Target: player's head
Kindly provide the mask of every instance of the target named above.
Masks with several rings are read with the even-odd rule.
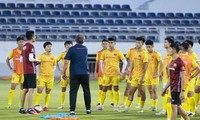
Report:
[[[52,43],[48,41],[44,43],[43,46],[46,52],[51,52]]]
[[[35,42],[35,36],[34,31],[30,31],[32,30],[26,32],[26,36],[27,40],[32,41],[30,42]]]
[[[64,44],[65,48],[68,49],[72,46],[73,46],[73,42],[69,40],[70,41],[65,41]]]
[[[101,45],[104,50],[108,49],[108,40],[104,39],[103,38],[102,43]]]
[[[168,50],[168,54],[171,56],[175,55],[173,54],[178,54],[178,53],[180,49],[180,44],[176,43],[173,43],[169,46]]]
[[[18,47],[22,48],[24,43],[24,37],[20,36],[18,38],[17,36],[16,42],[17,40]]]
[[[153,51],[154,43],[152,40],[148,40],[145,42],[146,48],[148,51],[148,52],[152,52]]]
[[[170,45],[174,43],[174,40],[170,37],[166,37],[164,41],[164,48],[166,48],[166,49],[170,47]]]
[[[85,40],[85,36],[81,33],[77,35],[75,39],[75,41],[79,44],[83,44]]]
[[[142,37],[137,37],[136,40],[136,44],[135,42],[136,46],[136,49],[141,49],[145,42],[145,39]]]
[[[189,49],[192,49],[193,45],[193,41],[189,40],[187,40],[183,41],[189,44]]]
[[[184,42],[180,44],[180,49],[185,52],[187,52],[189,47],[189,44],[186,42]]]
[[[109,37],[108,39],[109,47],[110,49],[114,49],[114,48],[116,44],[116,38],[114,37]]]

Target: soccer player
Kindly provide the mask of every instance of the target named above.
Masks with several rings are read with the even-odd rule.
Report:
[[[165,94],[169,86],[171,90],[171,95],[172,99],[171,104],[172,102],[172,115],[170,120],[176,120],[177,113],[179,110],[179,112],[184,119],[185,120],[189,120],[189,116],[188,118],[186,111],[182,108],[181,104],[181,100],[185,99],[184,98],[185,86],[185,66],[184,62],[178,55],[179,49],[179,45],[176,44],[176,43],[172,43],[174,44],[171,44],[169,49],[168,50],[168,54],[172,57],[172,61],[170,63],[168,67],[169,75],[169,80],[166,85],[164,89],[163,90],[162,95],[166,95]]]
[[[43,45],[45,52],[42,54],[38,56],[38,60],[42,61],[41,62],[39,66],[39,74],[37,82],[37,93],[35,99],[35,105],[38,105],[40,101],[43,90],[45,88],[46,95],[45,96],[45,104],[43,108],[44,111],[48,111],[48,107],[50,100],[50,93],[53,87],[54,81],[54,70],[57,63],[56,58],[51,52],[52,47],[52,43],[50,42],[45,42]]]
[[[195,89],[195,94],[194,95],[195,99],[195,103],[196,111],[197,111],[198,104],[200,99],[200,76],[196,82]],[[200,38],[198,42],[200,45]]]
[[[10,53],[6,60],[6,62],[8,66],[13,73],[11,82],[11,86],[8,98],[8,102],[7,106],[4,107],[9,108],[11,108],[12,102],[14,95],[15,89],[18,83],[20,83],[20,102],[21,100],[22,93],[23,87],[24,78],[23,69],[23,64],[24,63],[20,62],[20,58],[24,42],[24,38],[20,36],[20,37],[17,38],[17,43],[18,47],[13,49]],[[10,63],[11,58],[13,60],[14,66],[12,67]]]
[[[138,89],[141,96],[140,109],[139,108],[138,112],[143,112],[144,103],[146,99],[145,90],[144,88],[145,76],[147,68],[148,58],[147,51],[142,48],[145,42],[145,39],[142,37],[137,37],[136,40],[134,54],[132,60],[130,63],[130,72],[129,74],[131,82],[131,86],[129,90],[129,94],[128,99],[126,102],[125,110],[121,112],[128,112],[130,107],[133,100],[133,97],[137,89]]]
[[[127,63],[125,58],[122,52],[119,50],[115,48],[116,43],[116,39],[111,37],[109,38],[108,39],[109,45],[109,49],[103,51],[100,62],[101,64],[101,68],[103,75],[103,87],[102,91],[100,104],[99,106],[99,110],[101,110],[103,109],[103,105],[106,97],[106,93],[108,89],[108,86],[112,85],[114,88],[114,111],[118,111],[118,107],[120,95],[119,86],[120,76],[123,76],[124,78],[124,75]],[[121,59],[123,63],[123,64],[121,72],[120,73],[120,69],[119,65]]]
[[[150,95],[150,97],[152,105],[151,109],[152,111],[156,111],[157,109],[157,105],[158,99],[157,94],[157,90],[159,82],[159,76],[161,75],[162,65],[162,59],[160,53],[154,50],[154,45],[153,41],[149,40],[148,39],[145,43],[147,51],[148,51],[148,63],[147,72],[145,80],[145,84],[147,87],[149,91]]]
[[[99,79],[98,80],[99,89],[98,94],[98,101],[97,108],[99,104],[100,106],[101,95],[102,91],[103,75],[101,70],[100,63],[101,56],[103,51],[108,49],[108,40],[104,39],[103,38],[101,45],[103,49],[97,52],[96,56],[95,71],[95,78]],[[109,86],[108,91],[111,105],[114,106],[113,99],[113,95],[112,86],[113,85]]]
[[[66,71],[67,79],[63,79],[61,75],[60,81],[61,91],[60,95],[60,99],[61,107],[60,105],[59,109],[64,109],[65,94],[67,86],[68,86],[70,81],[69,77],[70,79],[69,72],[69,65]],[[67,53],[69,48],[72,46],[73,46],[73,42],[71,41],[65,41],[64,45],[65,49],[65,51],[61,52],[57,58],[57,63],[61,60],[62,62],[62,67],[63,67],[65,62],[64,57],[65,57]],[[59,70],[62,75],[62,70],[60,68],[58,63],[57,65],[57,69]]]
[[[23,47],[22,54],[22,55],[20,59],[23,60],[24,75],[23,90],[22,98],[21,103],[21,107],[19,111],[19,113],[24,114],[26,113],[26,110],[24,109],[24,105],[26,97],[27,94],[28,108],[27,113],[32,114],[39,114],[33,109],[32,108],[32,100],[34,89],[35,87],[36,89],[36,63],[38,63],[41,61],[36,60],[35,49],[33,43],[36,41],[34,31],[28,31],[27,30],[26,35],[28,42],[25,43]]]

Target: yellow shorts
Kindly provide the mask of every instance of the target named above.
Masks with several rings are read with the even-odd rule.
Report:
[[[162,79],[163,84],[164,83],[167,83],[169,79]]]
[[[158,77],[156,78],[149,78],[145,79],[145,85],[149,86],[154,85],[158,85],[159,83],[159,78]]]
[[[98,85],[102,85],[103,81],[103,76],[99,76],[101,77],[98,77]]]
[[[189,83],[189,87],[188,91],[194,92],[195,86],[195,84],[196,78],[194,78],[190,80]]]
[[[46,78],[38,77],[37,84],[37,86],[42,86],[43,88],[43,86],[49,89],[52,89],[54,84],[54,78]]]
[[[196,82],[196,86],[200,86],[200,77],[199,77]]]
[[[13,73],[11,83],[21,83],[21,85],[24,81],[24,74],[19,74]]]
[[[184,96],[185,100],[187,97],[189,88],[189,84],[186,84],[184,89],[185,89]]]
[[[60,79],[61,80],[60,83],[60,87],[67,87],[69,85],[70,79],[68,77],[66,80],[62,78],[62,75]]]
[[[101,85],[106,86],[111,86],[109,85],[118,86],[119,85],[120,77],[121,76],[105,76],[104,74],[103,79],[103,84]]]
[[[140,85],[140,81],[141,79],[136,78],[132,78],[131,82],[131,86],[135,87],[139,87],[137,86]],[[145,85],[145,83],[141,84],[144,85]]]

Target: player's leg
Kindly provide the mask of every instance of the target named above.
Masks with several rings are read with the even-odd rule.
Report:
[[[99,87],[98,94],[98,102],[97,106],[100,105],[101,96],[103,87],[102,84],[103,80],[103,76],[99,77],[98,78],[98,83]]]
[[[155,78],[154,80],[153,78],[151,84],[152,82],[152,108],[153,106],[152,111],[156,111],[157,109],[158,97],[157,90],[159,82],[159,78]]]
[[[182,105],[181,103],[183,109],[187,112],[188,111],[190,110],[188,110],[187,99],[188,101],[187,97],[189,88],[187,87],[189,87],[187,83],[185,86],[184,98],[186,99],[181,100]]]
[[[172,115],[170,120],[176,120],[177,112],[177,105],[176,104],[172,104]]]
[[[118,111],[118,108],[120,96],[119,86],[120,76],[114,76],[112,79],[113,83],[112,83],[114,90],[114,99],[115,97],[114,102],[114,111]]]
[[[60,109],[64,109],[64,105],[66,90],[70,80],[68,79],[64,80],[61,76],[60,80],[61,78],[61,85],[60,83],[61,88],[60,99],[61,106],[57,108]]]
[[[145,85],[143,84],[144,85],[139,85],[138,88],[138,90],[141,96],[140,108],[139,108],[138,112],[143,112],[144,105],[146,98],[145,89]]]
[[[20,77],[20,96],[19,94],[20,100],[21,101],[22,97],[23,89],[24,75],[25,74],[21,74]],[[20,102],[19,107],[20,106],[22,106],[20,104],[22,103]]]
[[[113,95],[113,91],[112,87],[115,87],[111,85],[109,86],[108,87],[108,92],[110,101],[110,105],[113,106],[114,106],[114,102],[113,97],[114,99]]]
[[[40,101],[43,90],[45,87],[45,79],[40,77],[39,77],[37,81],[37,91],[36,96],[34,102],[35,105],[38,105]]]
[[[172,109],[171,107],[172,111],[171,120],[176,120],[176,118],[178,111],[178,106],[182,104],[181,103],[179,96],[181,94],[177,92],[173,92],[171,93],[171,97],[172,101],[171,99]],[[167,112],[167,114],[168,114],[168,113]]]
[[[196,80],[195,91],[195,95],[194,93],[195,101],[195,106],[197,111],[198,104],[200,99],[200,78],[198,78],[197,82]]]
[[[129,81],[127,81],[126,87],[124,93],[123,101],[123,105],[121,106],[125,106],[126,104],[127,98],[128,100],[129,90],[131,86],[131,82]]]
[[[171,91],[172,90],[168,89],[167,94],[167,104],[166,102],[167,106],[167,119],[169,119],[170,120],[170,119],[172,115],[172,98]]]
[[[47,79],[46,82],[46,91],[45,100],[45,104],[43,108],[44,111],[48,111],[48,108],[50,100],[50,93],[53,87],[54,82],[54,78],[50,78],[52,79]]]
[[[186,111],[183,109],[181,105],[179,105],[178,108],[179,113],[180,113],[182,118],[185,120],[190,120],[188,116]]]
[[[19,112],[19,113],[24,114],[26,113],[26,111],[24,107],[26,96],[28,92],[28,81],[27,83],[28,78],[27,75],[24,75],[23,89],[21,101],[21,106]]]
[[[188,107],[189,111],[189,114],[187,115],[192,116],[195,114],[195,101],[194,96],[195,82],[196,78],[195,78],[191,80],[190,80],[189,84],[189,88],[188,92],[189,90],[188,94],[187,99],[188,97],[187,102]]]

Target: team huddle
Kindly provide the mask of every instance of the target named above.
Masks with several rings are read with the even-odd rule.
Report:
[[[164,41],[164,47],[167,51],[163,60],[159,52],[154,50],[154,42],[150,40],[145,41],[145,39],[141,37],[136,38],[135,46],[134,48],[130,48],[125,57],[121,51],[115,47],[116,43],[116,39],[111,36],[108,40],[104,39],[101,44],[103,49],[98,52],[96,56],[95,76],[98,80],[99,89],[98,94],[98,102],[96,110],[103,110],[107,91],[110,99],[110,103],[113,107],[114,111],[123,112],[127,112],[130,110],[134,95],[138,89],[137,97],[138,95],[138,112],[142,113],[145,104],[146,96],[145,88],[149,91],[151,102],[151,110],[156,112],[158,101],[158,94],[157,92],[160,78],[162,79],[163,89],[162,93],[163,99],[163,110],[155,115],[167,114],[167,120],[176,120],[177,111],[181,114],[182,119],[189,120],[189,116],[194,116],[197,109],[200,96],[200,80],[199,76],[200,70],[198,57],[192,49],[193,45],[193,41],[187,40],[181,43],[177,42],[167,36]],[[57,68],[61,74],[60,82],[61,84],[60,103],[62,105],[58,108],[63,110],[64,106],[66,88],[70,82],[70,67],[69,65],[63,70],[66,60],[65,58],[69,48],[73,46],[72,41],[67,41],[64,43],[65,51],[61,52],[57,59],[51,52],[52,42],[45,42],[43,45],[45,52],[36,58],[33,42],[35,42],[35,36],[33,31],[27,31],[26,35],[28,42],[24,43],[24,37],[18,37],[17,40],[18,47],[12,50],[6,61],[7,65],[13,72],[10,91],[9,92],[7,109],[11,107],[15,89],[17,84],[20,83],[20,100],[21,100],[19,112],[23,114],[27,113],[32,114],[37,114],[39,113],[32,108],[33,90],[37,87],[37,91],[34,102],[35,105],[40,104],[41,94],[45,88],[45,104],[43,108],[44,111],[48,111],[48,107],[50,100],[50,93],[54,84],[54,70]],[[119,82],[124,79],[127,80],[123,98],[123,104],[120,105],[120,99]],[[24,104],[27,96],[28,108],[25,111]],[[36,66],[39,65],[39,74],[36,78]],[[90,114],[90,101],[88,105],[87,113]],[[62,69],[57,63],[62,60]],[[14,67],[11,66],[10,61],[13,58]],[[122,61],[122,66],[120,70],[120,61]],[[146,49],[142,48],[145,43]],[[120,111],[119,107],[125,108]],[[74,116],[75,107],[72,111]],[[68,61],[69,64],[72,61]]]

